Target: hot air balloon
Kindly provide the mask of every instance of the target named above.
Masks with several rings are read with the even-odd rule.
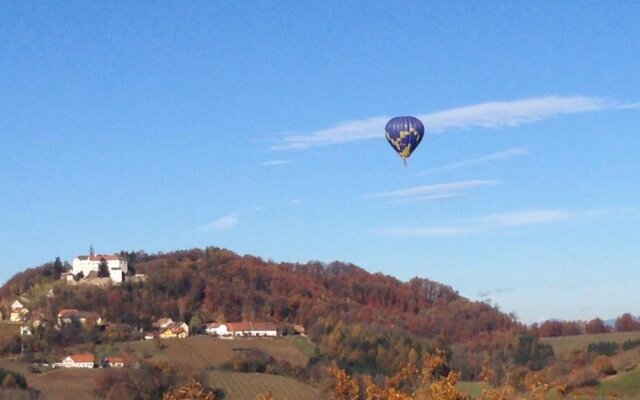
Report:
[[[406,166],[406,160],[418,146],[424,135],[424,124],[418,119],[411,116],[400,116],[392,118],[387,124],[385,128],[387,140],[390,144],[403,160]]]

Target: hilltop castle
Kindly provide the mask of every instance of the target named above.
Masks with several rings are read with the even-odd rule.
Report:
[[[91,254],[87,256],[79,256],[73,259],[72,266],[72,274],[76,275],[82,271],[83,276],[89,278],[97,275],[100,263],[104,260],[107,264],[110,277],[113,283],[122,283],[125,275],[128,271],[128,264],[127,260],[122,259],[118,256],[114,255],[99,255]]]

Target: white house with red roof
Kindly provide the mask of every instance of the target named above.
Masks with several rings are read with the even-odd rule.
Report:
[[[69,368],[94,368],[95,357],[94,354],[88,353],[83,353],[79,354],[72,354],[63,359],[60,363],[54,365],[58,367]]]
[[[127,260],[123,259],[116,255],[96,255],[92,254],[87,256],[79,256],[73,259],[72,266],[72,274],[76,275],[82,271],[83,277],[88,277],[92,271],[98,272],[100,263],[104,260],[107,264],[111,280],[115,283],[122,283],[125,275],[128,271],[128,264]]]
[[[104,325],[101,317],[98,313],[92,312],[82,311],[75,309],[61,309],[57,315],[58,319],[58,325],[61,326],[72,323],[75,319],[82,325],[86,325],[89,320],[96,325]]]
[[[233,323],[217,324],[206,324],[205,329],[206,333],[211,335],[226,336],[277,336],[277,328],[273,323],[265,322],[231,322]]]
[[[112,368],[124,368],[124,359],[121,357],[107,357],[105,360],[106,365],[107,365]]]

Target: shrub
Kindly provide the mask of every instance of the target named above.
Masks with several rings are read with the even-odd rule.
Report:
[[[598,356],[594,362],[593,366],[596,371],[599,375],[603,377],[613,375],[615,375],[617,372],[611,360],[606,356]]]
[[[611,356],[618,352],[619,346],[616,342],[607,342],[601,341],[603,342],[592,343],[588,345],[587,352],[607,356]]]

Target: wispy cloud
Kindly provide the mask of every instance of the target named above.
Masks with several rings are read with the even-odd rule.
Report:
[[[297,205],[302,204],[302,201],[298,199],[292,199],[287,202],[287,204],[292,205]]]
[[[456,220],[447,226],[423,227],[390,227],[373,229],[375,233],[391,236],[457,236],[474,234],[489,230],[514,227],[522,227],[535,225],[569,223],[569,222],[586,220],[605,216],[637,214],[637,208],[612,208],[610,209],[584,209],[580,210],[560,209],[540,209],[512,211]]]
[[[437,227],[419,228],[397,227],[388,227],[386,228],[378,228],[374,229],[374,233],[386,236],[429,236],[436,237],[457,236],[461,236],[472,232],[463,227]]]
[[[232,228],[239,223],[239,218],[237,214],[232,214],[223,216],[207,224],[196,229],[196,231],[201,232],[217,232],[227,230]]]
[[[624,109],[640,109],[640,102],[635,102],[637,103],[630,103],[621,105],[619,108]]]
[[[428,172],[440,171],[453,170],[486,163],[505,160],[516,157],[527,155],[529,151],[525,148],[514,148],[493,153],[475,158],[465,160],[429,170]]]
[[[465,222],[469,223],[477,228],[484,227],[499,227],[520,226],[555,223],[564,221],[581,216],[587,215],[587,211],[574,211],[563,209],[544,209],[540,210],[527,210],[508,212],[489,215],[465,220]]]
[[[261,164],[263,166],[275,166],[280,165],[289,164],[293,161],[291,160],[283,159],[279,159],[277,160],[272,160],[266,161]]]
[[[418,116],[424,123],[428,133],[441,133],[449,130],[479,127],[490,128],[515,127],[562,115],[591,112],[616,107],[615,102],[595,97],[574,96],[570,97],[549,96],[505,102],[491,102],[456,108]],[[346,122],[330,127],[305,134],[300,133],[288,134],[281,137],[276,144],[271,146],[271,150],[279,150],[300,149],[372,139],[378,139],[384,137],[383,132],[385,124],[389,120],[390,116],[379,116],[366,119]]]
[[[468,190],[495,184],[495,181],[485,180],[470,180],[466,181],[413,187],[405,189],[392,191],[367,194],[362,198],[379,198],[388,199],[396,202],[400,202],[436,200],[440,200],[459,196]]]

